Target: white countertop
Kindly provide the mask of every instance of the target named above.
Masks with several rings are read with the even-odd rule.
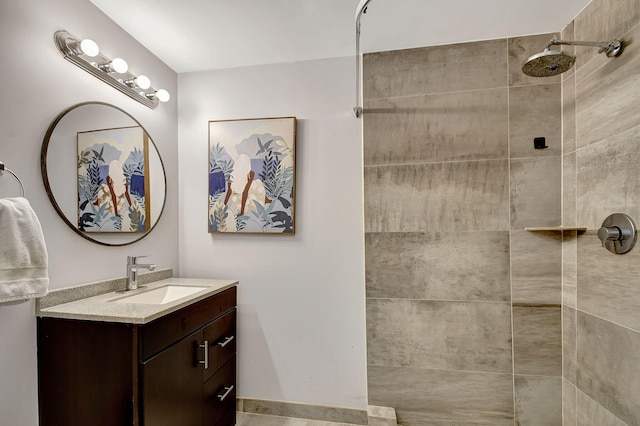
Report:
[[[145,324],[165,315],[176,311],[184,307],[238,285],[238,281],[230,280],[202,279],[178,278],[173,277],[145,284],[143,288],[123,293],[110,292],[48,307],[36,310],[36,317],[46,317],[138,324]],[[150,304],[115,302],[113,301],[161,287],[168,285],[208,287],[191,295],[165,304]]]

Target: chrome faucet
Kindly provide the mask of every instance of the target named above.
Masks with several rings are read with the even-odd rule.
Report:
[[[145,269],[151,271],[155,270],[156,266],[155,264],[138,264],[137,259],[149,256],[127,256],[126,284],[125,291],[134,290],[138,289],[138,278],[137,274],[139,269]]]

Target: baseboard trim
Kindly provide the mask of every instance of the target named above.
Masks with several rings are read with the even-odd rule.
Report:
[[[298,418],[312,420],[326,421],[340,423],[349,423],[359,425],[368,425],[368,413],[366,409],[360,409],[298,403],[279,401],[245,398],[237,397],[237,411],[249,413]]]

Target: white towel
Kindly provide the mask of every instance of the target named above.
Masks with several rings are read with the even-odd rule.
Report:
[[[0,303],[4,302],[41,297],[47,295],[49,282],[48,275],[48,258],[41,226],[27,199],[21,197],[0,199]]]

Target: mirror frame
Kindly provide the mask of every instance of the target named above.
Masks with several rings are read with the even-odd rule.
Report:
[[[88,101],[73,105],[59,113],[51,123],[45,135],[41,151],[41,173],[45,189],[48,197],[51,203],[58,215],[73,231],[84,239],[100,245],[113,247],[130,245],[143,239],[152,232],[162,217],[166,203],[167,193],[167,180],[165,166],[157,146],[155,142],[141,123],[130,114],[121,108],[108,103],[97,101]],[[120,243],[111,243],[97,240],[82,232],[66,216],[55,198],[49,181],[47,165],[47,155],[49,148],[50,139],[57,125],[67,114],[76,109],[86,105],[101,105],[113,108],[123,113],[140,126],[147,135],[158,155],[162,169],[163,177],[165,181],[164,197],[161,209],[157,218],[148,231],[131,241]]]

